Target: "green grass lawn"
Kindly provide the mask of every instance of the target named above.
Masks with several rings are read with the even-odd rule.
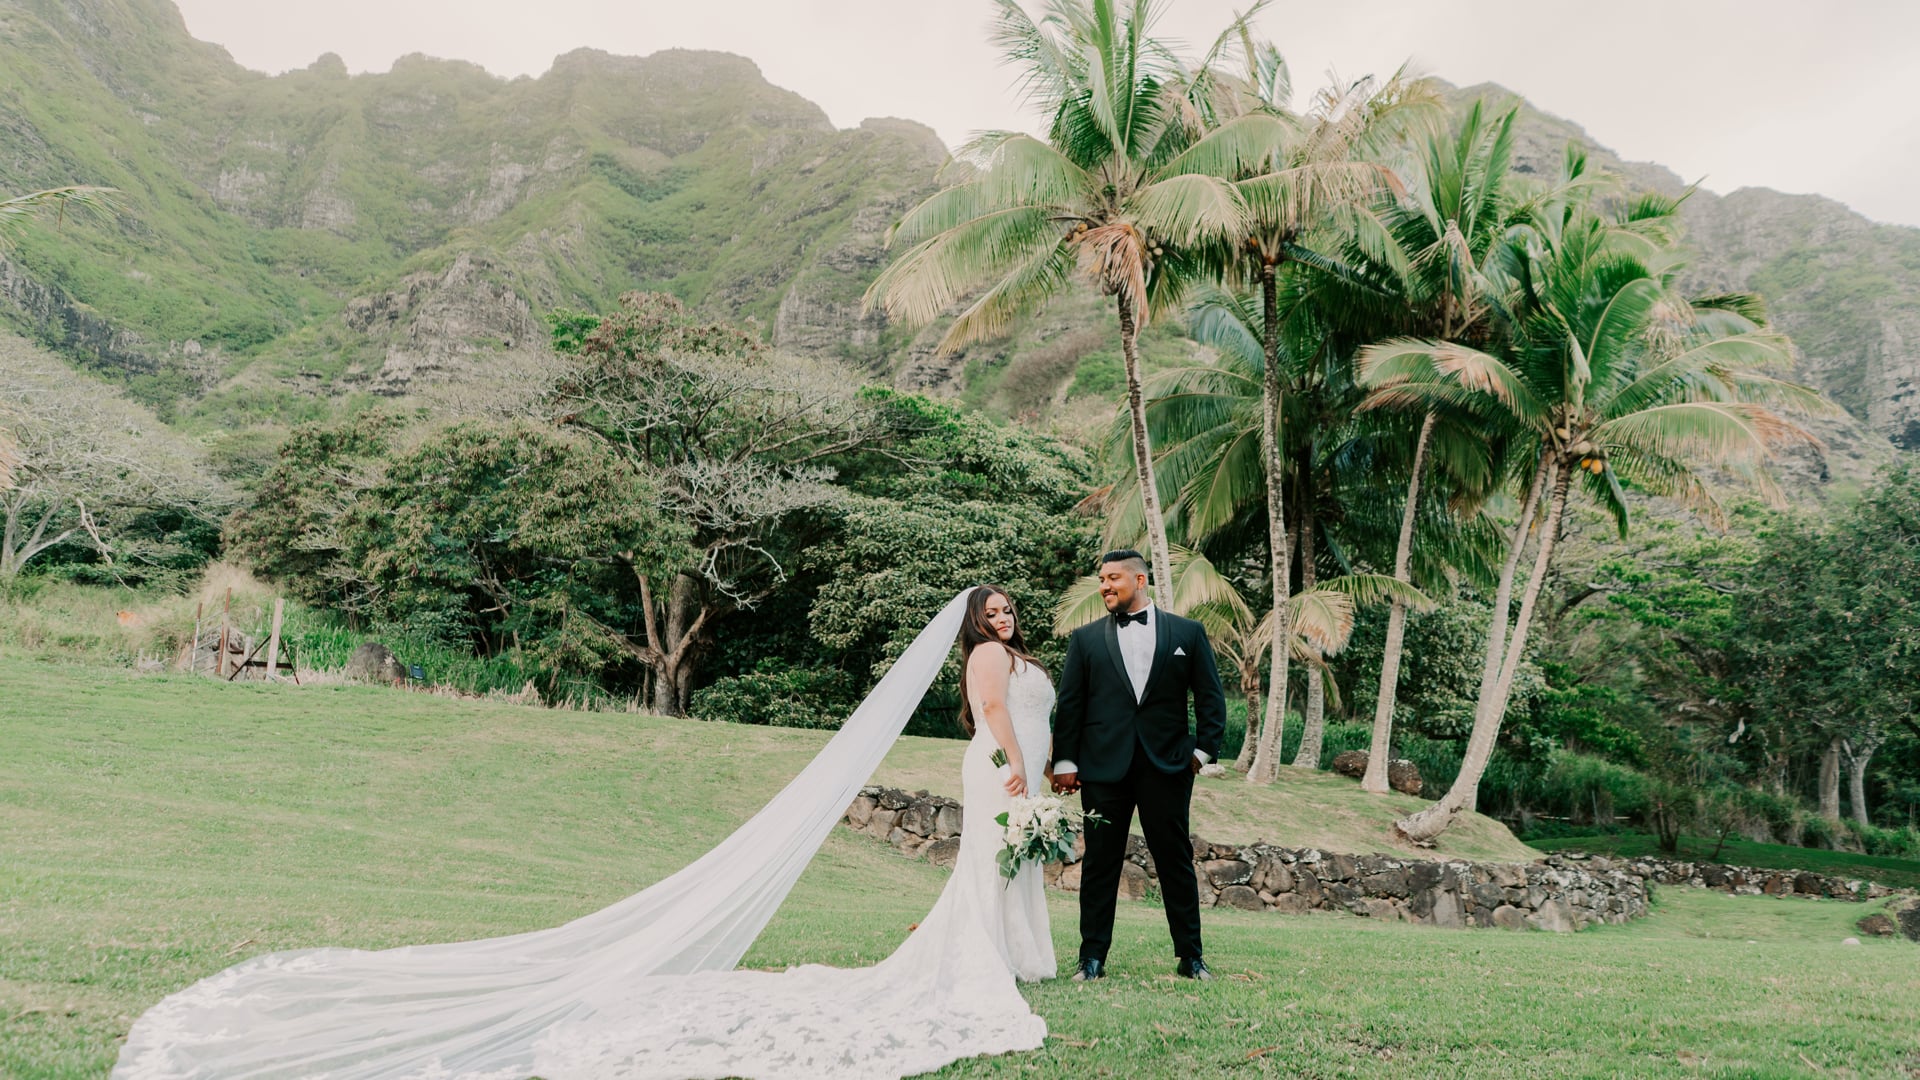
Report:
[[[1715,839],[1682,835],[1676,856],[1665,856],[1659,850],[1656,836],[1638,833],[1562,837],[1534,842],[1541,850],[1575,850],[1632,857],[1673,857],[1684,861],[1711,862],[1756,868],[1804,870],[1847,878],[1871,880],[1894,887],[1920,889],[1920,861],[1890,857],[1728,839],[1717,855]]]
[[[167,993],[258,951],[317,945],[385,946],[509,933],[553,925],[626,895],[696,857],[748,815],[820,745],[821,734],[462,702],[374,689],[239,686],[0,658],[0,1076],[25,1079],[103,1076],[132,1017]],[[948,1076],[1898,1076],[1920,1073],[1920,950],[1901,940],[1842,946],[1863,906],[1836,902],[1747,898],[1665,889],[1653,918],[1575,935],[1448,931],[1340,917],[1207,912],[1208,954],[1224,978],[1205,987],[1172,978],[1163,922],[1151,904],[1124,904],[1107,983],[1033,986],[1029,996],[1054,1033],[1041,1051],[956,1064]],[[870,963],[889,952],[938,895],[945,872],[898,856],[882,843],[837,830],[745,963]],[[1225,780],[1203,786],[1202,816],[1228,838],[1230,826],[1273,824],[1290,802]],[[890,758],[879,779],[938,790],[958,744],[914,740]],[[1368,814],[1340,801],[1351,788],[1293,776],[1280,789],[1330,801],[1325,829]],[[1055,940],[1064,958],[1075,951],[1073,898],[1054,897]],[[1276,825],[1264,838],[1300,843]]]

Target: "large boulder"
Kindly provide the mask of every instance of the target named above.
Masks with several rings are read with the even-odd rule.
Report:
[[[1421,796],[1424,791],[1424,781],[1416,764],[1408,759],[1394,759],[1388,763],[1388,784],[1394,791],[1413,796]]]
[[[1227,886],[1220,890],[1217,902],[1219,906],[1236,908],[1256,911],[1264,909],[1265,905],[1255,890],[1245,885],[1236,884]]]
[[[407,669],[392,652],[383,645],[375,642],[361,644],[351,655],[345,669],[346,676],[352,680],[403,686],[407,677]]]
[[[1423,793],[1424,783],[1417,765],[1409,759],[1395,759],[1388,762],[1388,784],[1390,788],[1404,794],[1418,796]],[[1331,764],[1332,772],[1357,779],[1364,777],[1368,761],[1368,752],[1359,750],[1349,750],[1336,755]]]
[[[1920,942],[1920,897],[1909,897],[1890,904],[1887,909],[1888,913],[1894,920],[1903,936],[1912,941]]]
[[[1898,926],[1890,916],[1881,912],[1876,912],[1863,917],[1857,921],[1856,926],[1861,933],[1877,937],[1891,937],[1898,933]]]

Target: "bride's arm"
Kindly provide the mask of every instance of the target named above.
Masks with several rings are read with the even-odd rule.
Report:
[[[1007,705],[1007,694],[1011,673],[1011,656],[1003,646],[988,641],[974,648],[968,659],[966,676],[967,690],[982,714],[975,719],[986,726],[997,744],[1006,755],[1011,774],[1005,784],[1010,796],[1023,796],[1027,793],[1023,755],[1014,731]]]

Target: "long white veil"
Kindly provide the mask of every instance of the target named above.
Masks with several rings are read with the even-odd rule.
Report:
[[[383,950],[317,949],[265,954],[224,970],[162,1000],[134,1023],[112,1074],[115,1080],[168,1080],[319,1076],[360,1080],[519,1080],[533,1073],[535,1041],[556,1024],[582,1020],[609,989],[639,978],[731,969],[748,950],[856,794],[889,750],[941,668],[961,625],[970,588],[955,596],[920,634],[815,758],[756,815],[698,861],[642,892],[556,928],[494,939]]]

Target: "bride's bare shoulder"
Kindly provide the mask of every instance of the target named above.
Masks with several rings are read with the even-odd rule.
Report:
[[[968,671],[1009,670],[1012,653],[1001,642],[987,641],[974,646],[967,655],[966,664]]]

